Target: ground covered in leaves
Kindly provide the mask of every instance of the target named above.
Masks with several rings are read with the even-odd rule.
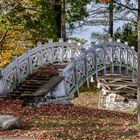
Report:
[[[0,107],[0,114],[11,114],[16,116],[20,118],[23,122],[24,126],[22,130],[12,130],[6,131],[0,130],[0,136],[7,136],[26,137],[35,138],[41,140],[46,140],[44,139],[51,140],[140,140],[140,128],[137,124],[136,119],[136,115],[112,111],[102,110],[96,108],[97,104],[97,98],[96,94],[84,93],[78,100],[78,98],[74,101],[74,105],[49,105],[38,108],[34,107],[22,107],[19,100],[2,100]]]

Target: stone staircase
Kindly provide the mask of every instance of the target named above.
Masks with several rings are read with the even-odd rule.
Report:
[[[15,89],[10,93],[9,92],[9,97],[14,99],[17,98],[22,100],[24,106],[25,102],[27,103],[31,102],[30,103],[36,98],[34,97],[41,97],[47,94],[50,90],[54,90],[53,88],[59,84],[64,78],[65,77],[59,76],[59,69],[64,69],[66,65],[67,64],[61,64],[63,65],[54,64],[56,65],[49,64],[49,65],[39,68],[37,71],[27,77],[23,82],[19,83]],[[41,94],[40,92],[41,90]],[[45,90],[45,94],[44,92]]]

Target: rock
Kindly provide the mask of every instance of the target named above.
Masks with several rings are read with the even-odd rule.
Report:
[[[20,120],[14,116],[12,115],[0,115],[0,128],[4,129],[5,130],[18,129],[22,128],[22,124]]]
[[[115,102],[120,102],[125,100],[125,97],[122,96],[118,94],[116,94]]]

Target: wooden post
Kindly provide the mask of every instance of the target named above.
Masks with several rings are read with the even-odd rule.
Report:
[[[63,62],[64,50],[63,45],[64,39],[62,38],[60,38],[59,41],[61,44],[61,53],[58,55],[61,55],[60,59],[61,58],[60,62],[62,63]]]
[[[64,39],[63,38],[59,38],[59,42],[64,42]]]
[[[69,94],[69,91],[67,90],[66,83],[65,77],[62,83],[61,81],[61,89],[63,87],[64,90],[63,90],[65,93],[65,95],[69,96],[70,92]],[[63,74],[63,69],[58,69],[59,75],[60,76],[64,76],[62,77],[66,76]],[[59,83],[59,85],[60,85],[60,84]]]
[[[134,74],[135,76],[134,72],[135,74],[134,70],[135,72],[134,64],[134,55],[133,53],[133,57],[132,68],[132,78],[134,78]]]
[[[89,88],[89,80],[88,75],[87,62],[87,53],[85,48],[81,48],[81,53],[84,53],[85,55],[84,64],[85,62],[84,66],[85,65],[86,79],[87,85],[87,88]]]
[[[39,47],[40,53],[39,60],[39,64],[41,67],[44,63],[43,58],[42,46],[42,43],[40,42],[38,42],[37,45],[38,49]]]
[[[110,38],[109,37],[108,42],[112,42],[113,40],[114,39]]]
[[[32,61],[30,53],[30,49],[28,48],[26,48],[26,52],[28,56],[28,75],[32,74],[33,72],[32,65]]]
[[[96,51],[95,53],[95,63],[96,75],[96,82],[98,79],[98,69],[97,58]]]
[[[118,40],[116,41],[120,43],[122,41],[120,39],[116,39]]]
[[[49,43],[53,43],[53,39],[49,39],[48,42]]]
[[[72,39],[71,41],[69,38],[68,43],[72,43]]]
[[[75,59],[73,58],[71,58],[71,62],[75,63],[74,64],[74,71],[75,75],[74,73],[75,81],[76,92],[74,93],[74,97],[79,97],[79,86],[77,76],[76,63]]]
[[[119,71],[119,74],[121,74],[121,49],[119,47],[119,52],[118,56],[119,60],[119,69],[118,67]],[[116,42],[121,43],[121,40],[119,39],[116,40],[118,41]]]
[[[126,50],[126,65],[127,63],[126,71],[126,75],[128,75],[128,50]],[[128,42],[124,42],[126,43],[124,44],[128,46]]]
[[[15,69],[14,67],[15,73],[15,77],[16,85],[21,81],[22,77],[20,75],[20,69],[18,69],[18,65],[17,56],[13,56],[12,58],[15,64]]]
[[[54,60],[53,58],[54,54],[53,56],[54,51],[53,53],[53,48],[52,43],[53,45],[53,39],[49,39],[48,42],[48,43],[52,45],[50,46],[49,47],[50,52],[51,51],[49,55],[50,55],[50,63],[53,64]]]
[[[105,49],[106,48],[103,48],[104,52],[104,56],[103,55],[104,59],[104,75],[106,75],[106,56],[105,55],[106,55],[105,52],[106,52]]]
[[[112,59],[111,57],[112,63],[112,74],[114,74],[114,63],[113,56],[114,52],[113,51],[113,46],[111,49],[111,55]]]
[[[122,66],[121,59],[121,47],[119,50],[119,57],[120,61],[119,59],[120,63],[119,68],[119,72],[121,75],[121,64]]]

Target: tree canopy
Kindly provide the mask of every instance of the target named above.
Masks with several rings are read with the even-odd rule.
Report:
[[[10,62],[10,59],[12,55],[17,55],[17,56],[24,52],[24,49],[28,47],[29,48],[33,47],[38,41],[41,42],[46,42],[49,38],[55,39],[59,38],[61,24],[58,24],[58,20],[62,18],[66,25],[67,29],[68,30],[72,30],[77,27],[77,26],[82,25],[82,20],[84,20],[88,15],[87,8],[86,10],[86,5],[90,3],[91,0],[82,0],[84,1],[78,0],[3,0],[0,6],[0,60],[0,67],[4,66]],[[65,10],[62,17],[61,16],[62,12],[60,6],[65,3]],[[60,16],[59,19],[58,19],[58,15],[61,15]]]

